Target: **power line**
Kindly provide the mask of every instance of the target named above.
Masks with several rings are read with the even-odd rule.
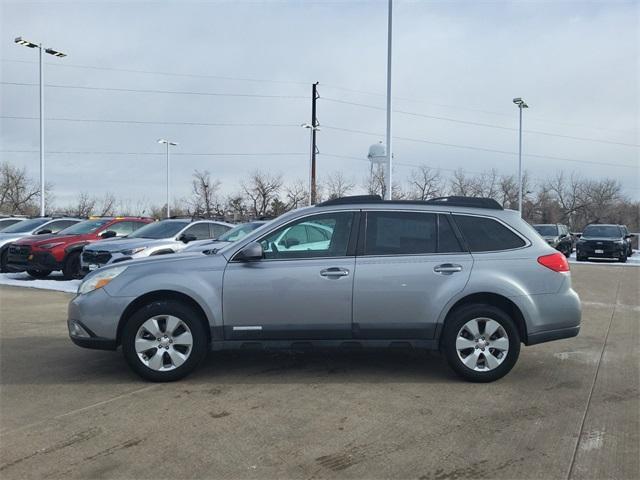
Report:
[[[120,92],[143,93],[174,94],[203,96],[226,97],[266,98],[279,99],[307,99],[309,97],[292,95],[275,95],[227,93],[207,92],[185,91],[160,90],[144,89],[136,89],[109,87],[97,87],[70,85],[51,84],[45,84],[45,87],[51,88],[76,89],[94,91],[105,91]],[[35,83],[9,82],[1,81],[0,84],[16,86],[25,86],[36,87],[39,85]]]
[[[517,152],[508,151],[468,145],[455,144],[408,137],[394,136],[396,140],[422,143],[463,149],[510,155],[517,155]],[[592,161],[547,155],[535,154],[523,154],[523,156],[573,162],[598,165],[637,169],[637,166],[603,162]],[[351,129],[335,127],[323,125],[324,129],[334,130],[380,137],[381,134],[373,132]]]
[[[201,78],[262,83],[286,84],[295,85],[307,85],[309,82],[270,79],[262,79],[242,77],[236,77],[205,74],[193,74],[173,72],[144,70],[97,66],[61,63],[44,62],[45,64],[65,68],[72,68],[89,69],[103,71],[117,71],[126,73],[147,74],[160,75],[176,77]],[[0,59],[3,62],[14,63],[37,64],[38,62],[32,61],[9,59]]]
[[[172,152],[171,156],[296,156],[307,155],[307,153],[293,152],[258,152],[254,153],[246,152]],[[165,156],[164,152],[137,152],[115,151],[63,151],[47,150],[46,154],[68,154],[91,155],[129,155],[152,156]],[[0,153],[38,153],[38,150],[0,150]]]
[[[394,113],[451,122],[456,123],[504,130],[509,131],[518,131],[516,128],[499,125],[480,122],[470,121],[447,117],[431,115],[415,112],[400,110],[393,110]],[[616,145],[632,147],[640,147],[640,145],[628,143],[582,137],[554,133],[534,130],[522,130],[527,133],[577,140]],[[373,109],[385,112],[385,108],[372,105],[325,97],[322,97],[323,100],[336,103],[349,105]]]
[[[154,121],[142,121],[132,120],[110,119],[70,118],[50,117],[45,120],[50,121],[79,122],[80,123],[88,122],[95,123],[120,124],[149,125],[173,125],[196,126],[231,127],[299,127],[299,123],[284,124],[286,123],[252,123],[206,122],[176,122]],[[39,120],[39,117],[0,115],[0,118],[16,120]]]

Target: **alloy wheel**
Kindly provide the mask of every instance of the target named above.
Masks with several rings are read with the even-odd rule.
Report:
[[[500,323],[489,318],[481,317],[467,321],[460,329],[456,337],[456,350],[459,358],[465,366],[475,371],[480,371],[484,372],[493,370],[503,363],[507,356],[509,349],[509,339],[507,333]]]
[[[158,315],[148,319],[139,327],[135,339],[135,350],[140,361],[146,366],[155,371],[170,371],[176,369],[186,362],[190,355],[193,347],[193,338],[189,327],[180,318],[169,315]]]

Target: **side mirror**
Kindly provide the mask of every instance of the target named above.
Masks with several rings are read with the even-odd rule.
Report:
[[[243,261],[245,262],[261,260],[263,258],[264,254],[263,248],[261,244],[257,242],[251,242],[243,248],[235,255],[234,259],[238,261]]]
[[[567,234],[563,234],[565,233],[562,234],[558,237],[561,239],[567,237]]]
[[[117,234],[115,231],[111,230],[107,230],[107,231],[101,233],[100,236],[103,239],[112,238],[117,236]]]
[[[626,237],[624,238],[629,239],[635,236],[634,234],[628,234],[624,236]]]
[[[34,233],[37,235],[50,234],[53,232],[49,229],[45,229],[47,228],[40,230]]]
[[[582,237],[582,233],[575,233],[575,235],[574,233],[575,237],[580,238]]]
[[[189,234],[182,234],[181,236],[180,234],[179,240],[186,244],[192,241],[197,240],[197,238],[195,235]]]

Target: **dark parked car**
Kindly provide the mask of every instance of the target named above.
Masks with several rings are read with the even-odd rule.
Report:
[[[567,257],[569,257],[573,251],[575,246],[575,239],[566,225],[560,224],[537,224],[533,226],[548,244],[557,250],[561,252]]]
[[[623,231],[628,248],[628,252],[627,254],[629,257],[633,255],[632,237],[636,235],[630,233],[626,225],[620,225],[620,226]]]
[[[578,261],[584,261],[590,258],[603,258],[616,259],[623,263],[627,262],[629,245],[630,234],[626,234],[624,229],[620,225],[608,224],[594,224],[586,226],[580,238],[576,245],[576,256]]]

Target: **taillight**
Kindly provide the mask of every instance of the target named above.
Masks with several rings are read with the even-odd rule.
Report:
[[[554,271],[559,272],[565,272],[569,271],[569,264],[566,257],[563,253],[558,252],[556,253],[542,256],[538,257],[537,261],[542,265]]]

